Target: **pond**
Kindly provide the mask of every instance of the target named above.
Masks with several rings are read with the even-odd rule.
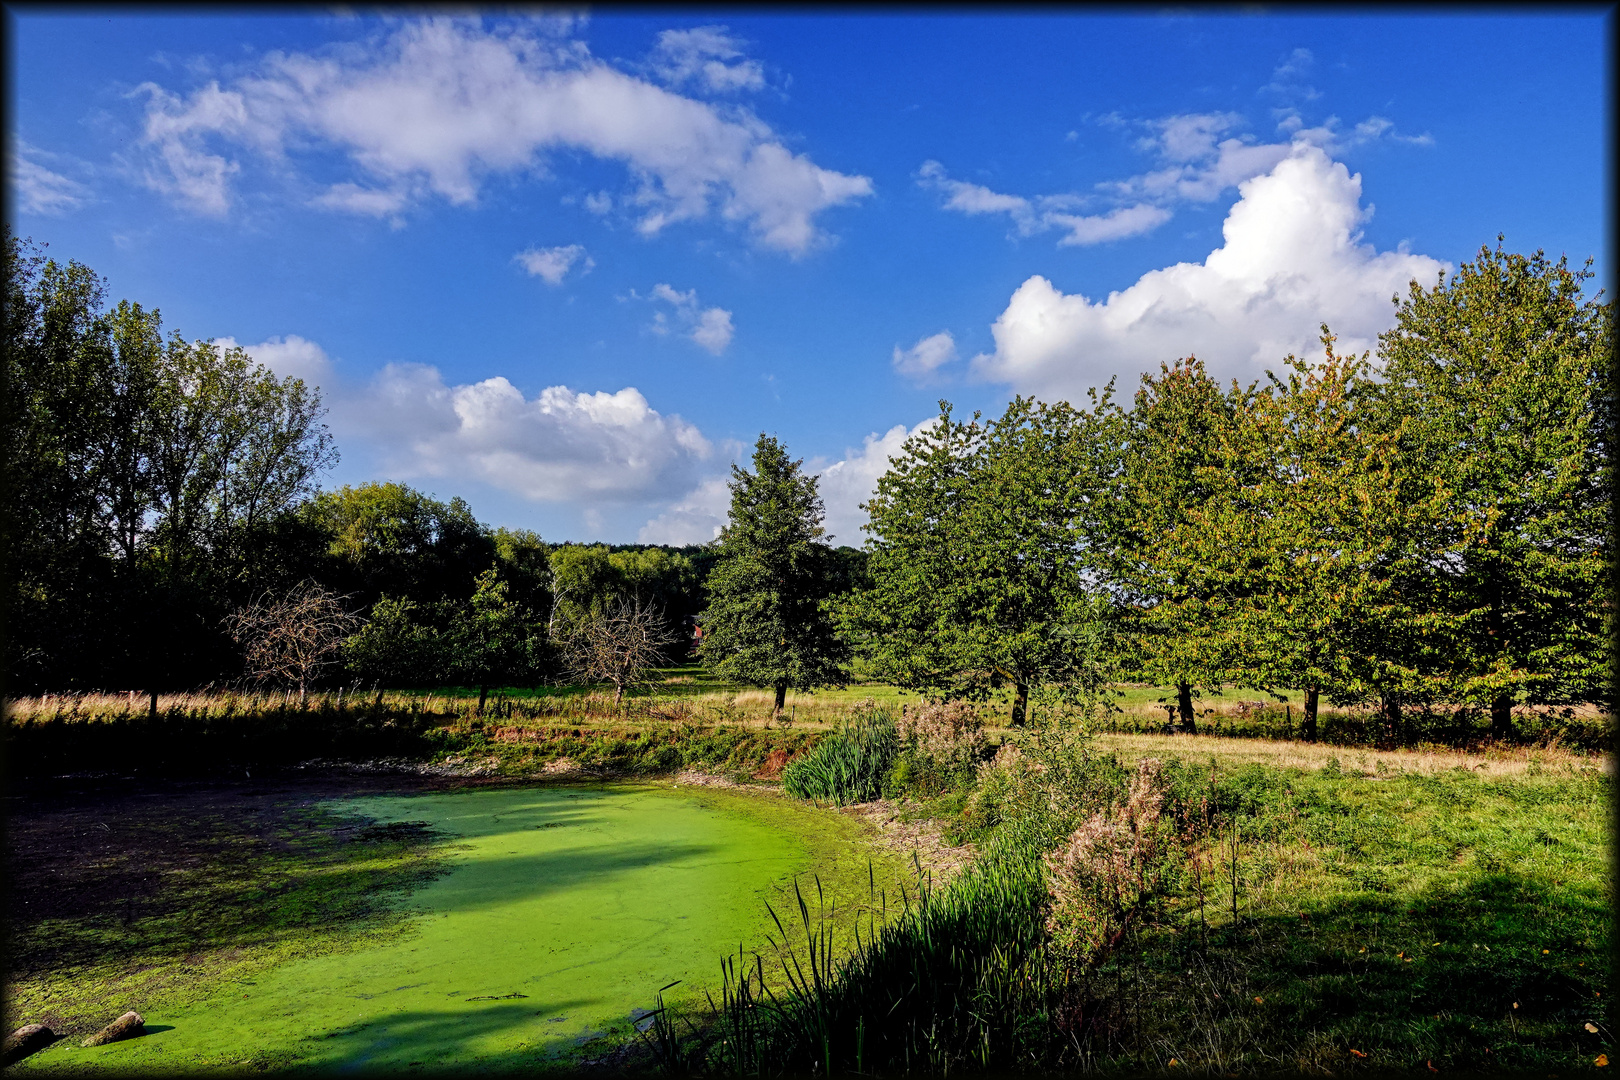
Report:
[[[403,901],[413,916],[408,931],[354,951],[298,958],[167,1013],[145,1013],[148,1036],[91,1050],[65,1040],[22,1064],[23,1069],[210,1070],[239,1067],[378,1071],[565,1067],[627,1036],[662,986],[680,980],[671,1000],[717,984],[721,956],[760,942],[767,927],[766,900],[778,904],[795,875],[816,868],[818,843],[856,835],[846,818],[744,793],[663,785],[489,789],[347,800],[340,808],[387,822],[426,822],[448,839],[450,870]]]

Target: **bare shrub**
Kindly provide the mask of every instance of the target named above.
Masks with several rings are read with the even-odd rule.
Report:
[[[247,676],[259,684],[274,683],[297,686],[301,702],[306,698],[309,684],[337,662],[341,644],[360,626],[360,620],[343,608],[342,598],[309,579],[293,587],[285,596],[277,600],[268,592],[223,620],[228,633],[243,649]]]
[[[967,702],[955,701],[942,703],[926,703],[904,711],[898,725],[898,732],[902,741],[922,755],[938,762],[957,762],[965,757],[971,760],[986,744],[981,721],[975,708]]]
[[[1061,847],[1046,857],[1051,902],[1048,927],[1054,942],[1084,966],[1097,961],[1117,945],[1136,915],[1157,892],[1161,884],[1169,840],[1170,822],[1161,820],[1166,787],[1160,760],[1151,758],[1140,761],[1123,803],[1089,815]]]
[[[573,626],[564,647],[564,661],[571,676],[586,682],[607,682],[614,687],[614,706],[621,706],[625,688],[648,684],[651,671],[662,661],[665,649],[676,640],[658,610],[637,600],[618,599],[600,611],[591,613]]]

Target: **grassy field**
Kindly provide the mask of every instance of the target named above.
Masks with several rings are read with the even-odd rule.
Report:
[[[1193,752],[1183,739],[1141,736],[1111,740],[1121,759],[1176,759],[1242,796],[1228,831],[1196,841],[1189,855],[1207,868],[1200,887],[1184,877],[1154,919],[1096,980],[1118,979],[1117,1007],[1131,1017],[1115,1048],[1130,1061],[1228,1070],[1377,1068],[1467,1070],[1588,1068],[1610,1048],[1612,929],[1610,762],[1556,752],[1494,758],[1432,752],[1336,756],[1329,748],[1209,742]]]

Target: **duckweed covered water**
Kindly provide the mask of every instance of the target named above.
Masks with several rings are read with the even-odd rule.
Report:
[[[624,785],[493,790],[355,799],[341,807],[386,821],[423,821],[452,839],[451,872],[410,896],[413,927],[390,941],[355,951],[294,960],[172,1011],[145,1013],[149,1035],[127,1042],[86,1050],[67,1040],[23,1063],[22,1069],[209,1070],[227,1067],[381,1071],[454,1067],[500,1071],[575,1064],[586,1046],[602,1036],[626,1038],[660,986],[681,979],[671,1000],[717,981],[719,956],[761,939],[766,903],[812,862],[804,821],[794,830],[779,810],[743,794]]]

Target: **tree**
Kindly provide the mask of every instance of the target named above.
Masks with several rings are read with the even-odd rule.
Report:
[[[1195,357],[1162,366],[1159,375],[1144,374],[1131,409],[1119,417],[1119,461],[1113,497],[1104,508],[1111,540],[1106,546],[1106,578],[1130,616],[1125,622],[1134,665],[1146,681],[1176,686],[1178,715],[1185,730],[1196,731],[1192,702],[1195,687],[1218,688],[1228,671],[1211,623],[1190,621],[1205,598],[1199,572],[1199,552],[1186,548],[1188,514],[1210,500],[1212,480],[1245,463],[1224,456],[1222,439],[1232,426],[1234,410],[1244,394],[1234,383],[1231,396],[1225,394]]]
[[[451,674],[479,687],[478,711],[482,715],[490,686],[524,676],[532,669],[530,640],[534,635],[526,624],[523,611],[509,596],[509,584],[501,579],[497,570],[493,568],[478,576],[473,597],[456,611],[448,636],[449,659]]]
[[[280,682],[297,686],[301,703],[306,697],[308,685],[336,663],[343,643],[360,621],[343,608],[342,599],[312,581],[305,581],[278,599],[266,594],[247,607],[235,612],[225,620],[231,637],[244,647],[245,668],[249,676],[259,683]]]
[[[565,663],[574,677],[586,682],[608,682],[615,687],[615,705],[621,705],[625,689],[646,683],[649,674],[662,659],[665,648],[675,640],[659,611],[633,598],[618,597],[602,608],[591,612],[574,626],[564,648]]]
[[[1486,705],[1497,737],[1509,734],[1514,703],[1552,704],[1599,699],[1610,677],[1613,606],[1609,545],[1613,530],[1614,430],[1612,304],[1582,297],[1591,266],[1571,271],[1566,260],[1506,253],[1483,246],[1477,258],[1428,289],[1413,281],[1404,300],[1396,296],[1396,326],[1378,339],[1385,380],[1380,396],[1386,429],[1399,431],[1402,454],[1421,466],[1427,493],[1447,498],[1449,524],[1438,548],[1455,556],[1432,560],[1430,575],[1455,628],[1446,635],[1453,700]]]
[[[328,534],[328,576],[365,603],[373,603],[381,596],[408,597],[425,604],[447,599],[459,603],[469,595],[474,579],[497,558],[497,545],[487,529],[477,521],[469,506],[461,497],[441,502],[400,482],[345,486],[336,491],[321,492],[312,499],[306,512]]]
[[[3,439],[7,479],[8,623],[35,627],[31,649],[9,650],[7,669],[24,685],[75,685],[195,678],[221,658],[219,623],[236,583],[241,534],[259,532],[308,494],[314,477],[335,460],[317,391],[252,363],[245,352],[173,336],[165,343],[159,313],[125,300],[108,309],[106,283],[81,263],[60,264],[7,232]]]
[[[836,567],[821,524],[824,512],[815,477],[800,472],[801,461],[790,460],[781,442],[762,433],[754,449],[752,474],[733,465],[729,523],[719,539],[720,554],[708,580],[708,606],[702,616],[703,636],[699,651],[704,663],[725,679],[775,689],[775,711],[782,711],[787,691],[844,684],[849,652],[822,606],[834,589]]]
[[[446,669],[444,636],[432,626],[418,620],[419,604],[409,599],[383,596],[372,608],[369,619],[343,645],[344,663],[352,677],[362,681],[373,681],[389,687],[437,685]]]
[[[1438,501],[1414,496],[1395,432],[1377,432],[1369,420],[1369,404],[1376,387],[1367,357],[1339,357],[1324,326],[1324,360],[1313,365],[1290,355],[1287,378],[1235,399],[1231,423],[1220,428],[1214,463],[1201,466],[1202,499],[1164,538],[1161,568],[1173,564],[1181,588],[1166,596],[1155,614],[1171,625],[1197,628],[1197,645],[1218,660],[1231,680],[1265,690],[1296,686],[1304,692],[1304,735],[1314,740],[1321,695],[1343,704],[1376,695],[1392,713],[1395,702],[1432,693],[1434,680],[1423,641],[1436,628],[1423,594],[1424,558],[1439,555],[1433,546]]]
[[[1071,690],[1096,689],[1102,680],[1108,601],[1087,581],[1092,562],[1094,503],[1105,475],[1105,428],[1109,422],[1106,390],[1101,404],[1084,414],[1065,403],[1049,405],[1018,397],[993,423],[954,421],[950,405],[942,401],[940,418],[907,441],[868,503],[868,586],[842,605],[843,622],[876,673],[902,686],[952,697],[981,697],[1003,681],[1013,687],[1012,723],[1023,724],[1032,687],[1043,684]]]

